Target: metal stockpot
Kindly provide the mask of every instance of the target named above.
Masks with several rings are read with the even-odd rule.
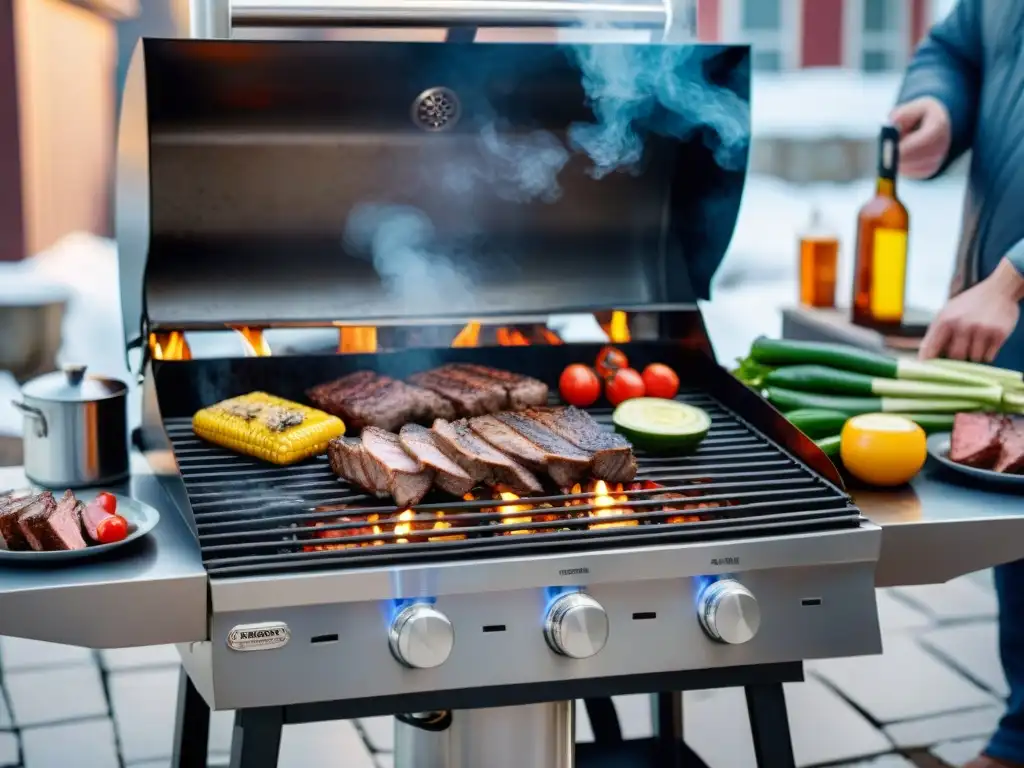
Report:
[[[25,475],[32,483],[49,488],[76,488],[116,483],[128,476],[129,460],[127,425],[127,385],[121,381],[86,375],[86,366],[67,364],[59,371],[32,379],[21,388],[22,400],[13,403],[25,415],[23,437]]]

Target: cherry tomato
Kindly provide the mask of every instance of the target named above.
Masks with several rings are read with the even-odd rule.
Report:
[[[666,365],[656,363],[647,366],[643,372],[642,377],[645,387],[646,395],[650,397],[669,399],[674,398],[679,389],[679,379],[676,373]]]
[[[601,383],[597,375],[590,367],[580,364],[572,364],[565,369],[559,378],[559,391],[563,400],[567,403],[579,407],[586,407],[593,404],[600,397],[601,389]]]
[[[606,346],[601,349],[598,354],[595,368],[599,376],[606,381],[617,371],[629,367],[629,363],[625,354],[616,348],[611,346]]]
[[[645,387],[643,379],[636,370],[629,368],[624,368],[617,371],[606,384],[606,396],[611,405],[617,405],[626,400],[645,396]]]
[[[128,532],[127,521],[122,517],[118,515],[112,515],[99,522],[97,526],[97,541],[102,544],[108,544],[120,541],[126,538]]]
[[[116,498],[113,494],[106,492],[102,492],[97,495],[96,499],[104,510],[109,514],[112,515],[116,514],[117,506]]]

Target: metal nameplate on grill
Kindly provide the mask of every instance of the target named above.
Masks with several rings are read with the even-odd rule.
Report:
[[[291,636],[289,627],[284,622],[269,622],[257,624],[238,625],[229,632],[227,639],[227,644],[233,651],[248,651],[271,650],[281,648],[289,642]]]

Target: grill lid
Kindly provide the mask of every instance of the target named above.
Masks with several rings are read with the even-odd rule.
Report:
[[[139,339],[144,325],[151,329],[348,322],[418,322],[426,319],[681,306],[705,296],[733,232],[745,175],[749,140],[749,52],[746,47],[613,44],[587,45],[145,40],[136,54],[126,85],[119,149],[118,232],[126,339]]]

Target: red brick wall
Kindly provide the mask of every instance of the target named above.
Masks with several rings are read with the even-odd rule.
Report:
[[[843,20],[844,0],[804,0],[802,14],[801,67],[833,67],[842,65],[843,51]]]
[[[721,15],[720,0],[698,0],[697,11],[697,31],[698,39],[703,42],[717,42],[721,36]]]

